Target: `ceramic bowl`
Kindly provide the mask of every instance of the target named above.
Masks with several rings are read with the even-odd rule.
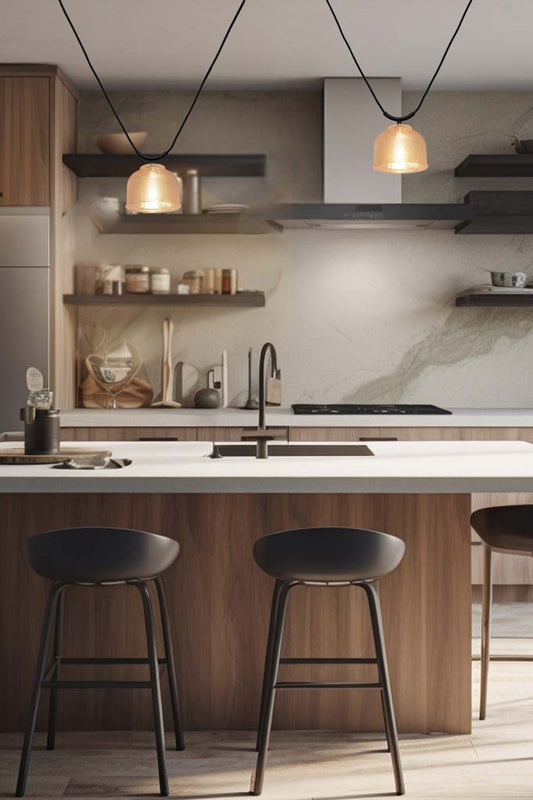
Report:
[[[95,139],[96,145],[102,153],[120,155],[131,155],[134,151],[124,133],[115,133],[113,134],[100,134]],[[129,135],[137,148],[142,149],[148,135],[145,130],[140,132],[129,132]]]
[[[527,276],[524,272],[490,271],[492,286],[511,288],[522,288],[526,286],[527,280]]]

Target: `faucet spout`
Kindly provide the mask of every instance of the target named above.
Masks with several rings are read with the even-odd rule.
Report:
[[[265,374],[266,358],[270,355],[271,362],[270,373],[270,377],[277,377],[278,370],[276,349],[272,343],[268,342],[263,345],[260,356],[259,365],[259,411],[258,426],[259,430],[265,430],[266,404],[266,397]]]

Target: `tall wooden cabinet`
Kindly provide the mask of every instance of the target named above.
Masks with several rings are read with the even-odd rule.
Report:
[[[73,310],[63,305],[62,295],[73,291],[74,259],[73,207],[76,199],[76,178],[62,163],[62,154],[77,152],[77,111],[78,95],[75,88],[56,66],[32,64],[0,64],[0,207],[29,207],[42,206],[50,208],[50,264],[51,268],[50,349],[50,385],[54,390],[58,407],[70,407],[74,405],[75,346],[75,319]]]
[[[0,206],[50,206],[50,98],[51,92],[50,77],[14,77],[1,75],[0,80]]]

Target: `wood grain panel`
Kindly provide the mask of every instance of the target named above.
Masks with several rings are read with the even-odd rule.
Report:
[[[251,729],[256,724],[273,581],[258,570],[252,559],[252,542],[264,533],[285,528],[335,524],[375,528],[397,534],[406,540],[407,552],[401,567],[381,584],[385,629],[399,724],[401,731],[470,731],[470,588],[469,495],[89,495],[1,495],[0,513],[4,523],[0,545],[0,653],[0,704],[3,710],[0,723],[4,730],[22,730],[27,707],[47,583],[30,571],[25,554],[26,537],[53,527],[93,524],[122,525],[153,530],[180,540],[183,555],[165,576],[174,623],[175,650],[187,729]],[[300,588],[294,590],[290,603],[285,653],[306,656],[351,656],[372,654],[364,595],[359,588]],[[66,655],[138,655],[145,652],[140,604],[134,590],[122,586],[104,589],[76,588],[69,591],[66,625]],[[309,692],[280,692],[275,723],[278,727],[381,731],[382,725],[377,697],[365,692]],[[151,727],[150,697],[143,691],[102,691],[64,692],[60,698],[59,729],[129,729]],[[329,675],[368,675],[369,667],[330,668]],[[302,674],[301,667],[285,667],[289,675]],[[165,697],[167,725],[170,718]],[[325,674],[321,666],[313,674]],[[125,668],[133,676],[137,668]]]
[[[179,441],[196,441],[196,428],[186,427],[181,428],[145,427],[123,427],[107,427],[89,428],[85,427],[61,428],[61,438],[62,442],[73,441],[137,441],[143,438],[156,440],[176,437]]]
[[[50,204],[50,77],[0,77],[0,206],[46,206]]]
[[[74,210],[77,186],[75,175],[62,164],[62,154],[77,151],[77,99],[66,84],[58,78],[52,78],[53,89],[51,101],[52,129],[50,174],[51,178],[51,266],[52,288],[51,325],[51,383],[54,388],[57,404],[61,409],[75,406],[76,376],[77,321],[78,309],[63,305],[63,294],[72,292],[74,287]]]

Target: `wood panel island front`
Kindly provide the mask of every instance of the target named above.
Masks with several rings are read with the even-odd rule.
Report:
[[[327,525],[366,527],[393,533],[406,541],[406,555],[398,570],[383,581],[381,594],[391,677],[400,732],[469,733],[471,724],[471,663],[470,494],[476,492],[525,492],[533,490],[533,445],[514,441],[369,442],[373,457],[273,457],[264,462],[247,457],[208,459],[212,446],[206,442],[92,442],[91,447],[111,450],[115,456],[134,459],[131,466],[115,471],[66,471],[47,466],[0,466],[0,515],[4,526],[0,540],[0,725],[3,730],[23,730],[30,694],[41,620],[48,586],[29,569],[25,544],[27,537],[50,529],[87,525],[123,526],[153,531],[177,539],[183,548],[179,561],[165,576],[174,626],[176,660],[186,729],[253,729],[257,723],[272,582],[254,565],[251,545],[263,534],[286,528]],[[315,657],[372,656],[370,628],[361,590],[355,587],[300,588],[291,595],[284,655]],[[100,592],[86,586],[68,589],[65,623],[65,656],[139,656],[145,653],[143,621],[136,592],[112,586]],[[370,731],[383,729],[378,696],[364,691],[281,692],[276,708],[275,725],[280,728]],[[99,690],[63,692],[59,699],[58,730],[150,728],[152,724],[149,692]],[[285,666],[290,679],[373,680],[372,666]],[[112,677],[108,667],[83,667],[83,678]],[[140,668],[129,666],[113,670],[113,677],[136,678]]]

